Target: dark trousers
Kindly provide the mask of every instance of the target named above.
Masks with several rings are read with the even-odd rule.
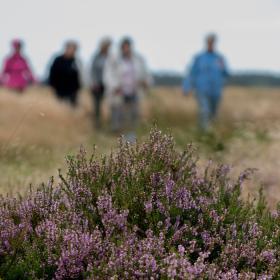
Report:
[[[99,85],[99,86],[93,89],[92,91],[94,106],[94,110],[95,124],[98,128],[101,124],[101,108],[104,96],[104,90],[105,90],[103,85]]]
[[[71,103],[70,104],[74,107],[78,106],[77,105],[77,101],[78,93],[77,91],[63,91],[57,90],[56,93],[57,98],[63,101],[67,101]]]

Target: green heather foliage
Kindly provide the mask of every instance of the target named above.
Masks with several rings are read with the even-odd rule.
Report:
[[[52,181],[25,197],[16,199],[1,197],[0,205],[0,279],[242,279],[280,279],[280,218],[278,212],[272,215],[268,210],[262,196],[256,204],[245,202],[240,198],[241,184],[250,174],[250,170],[244,172],[235,181],[228,177],[229,168],[225,166],[214,166],[211,162],[205,170],[198,169],[196,162],[196,154],[190,145],[182,154],[176,151],[172,137],[153,129],[148,140],[142,144],[131,145],[121,140],[118,151],[100,160],[93,156],[88,159],[84,149],[75,157],[68,157],[68,172],[66,177],[61,176],[61,183],[55,187]]]

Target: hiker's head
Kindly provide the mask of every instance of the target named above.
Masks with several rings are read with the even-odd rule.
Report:
[[[77,49],[78,49],[78,44],[74,41],[67,41],[65,45],[64,54],[64,56],[68,58],[72,58],[75,57]]]
[[[215,49],[215,45],[217,40],[217,36],[213,33],[209,34],[206,37],[206,47],[208,52],[213,52]]]
[[[14,51],[14,52],[19,53],[21,52],[23,43],[22,42],[21,40],[17,39],[16,39],[12,41],[12,47]]]
[[[130,57],[132,54],[132,48],[133,42],[132,44],[132,39],[128,37],[124,37],[126,38],[123,38],[120,45],[121,49],[122,56],[126,57]]]

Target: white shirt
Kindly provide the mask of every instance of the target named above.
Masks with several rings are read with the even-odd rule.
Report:
[[[136,71],[135,66],[132,59],[123,58],[121,62],[121,79],[120,84],[121,82],[121,89],[124,95],[131,95],[136,93],[137,88]]]

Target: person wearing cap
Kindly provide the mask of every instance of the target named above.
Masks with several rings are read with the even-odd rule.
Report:
[[[132,41],[130,38],[126,37],[121,41],[119,54],[115,57],[108,59],[105,65],[104,77],[104,81],[110,102],[111,106],[111,125],[113,131],[118,132],[125,130],[129,133],[126,134],[128,141],[135,141],[135,132],[134,132],[139,120],[139,102],[143,92],[146,91],[151,84],[152,79],[150,74],[142,57],[134,51]]]
[[[216,117],[222,94],[225,79],[229,74],[226,65],[225,60],[222,55],[217,52],[215,47],[216,41],[216,34],[209,34],[206,38],[206,50],[199,54],[195,57],[189,74],[186,79],[189,83],[184,83],[189,85],[189,90],[194,90],[196,98],[199,108],[199,125],[202,130],[208,130],[210,124]]]
[[[31,69],[27,60],[22,53],[22,49],[23,43],[19,40],[12,40],[12,54],[5,60],[3,69],[1,77],[1,83],[3,86],[16,91],[21,92],[29,85],[35,82],[35,79],[32,73]]]
[[[80,74],[79,63],[76,58],[77,47],[77,43],[73,41],[69,41],[65,43],[65,48],[63,54],[56,57],[53,62],[50,68],[49,79],[48,81],[50,86],[54,88],[57,98],[63,101],[68,101],[74,108],[77,104],[78,92],[81,86],[80,78]]]
[[[110,49],[111,44],[111,40],[108,38],[104,38],[101,42],[98,50],[93,59],[90,72],[91,76],[92,87],[91,90],[94,102],[95,114],[95,124],[96,128],[100,128],[101,124],[101,108],[102,102],[104,98],[105,86],[103,82],[103,75],[105,63],[108,57]]]

